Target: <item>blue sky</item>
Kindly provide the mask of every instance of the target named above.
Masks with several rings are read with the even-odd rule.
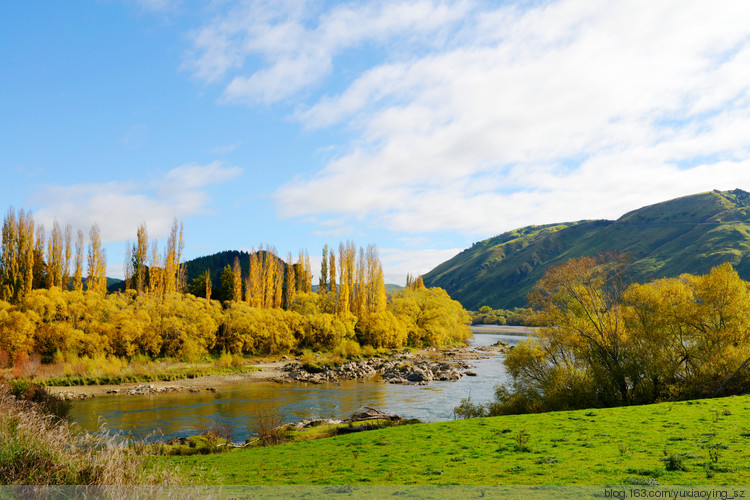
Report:
[[[96,221],[106,242],[109,275],[121,276],[126,240],[134,239],[138,224],[145,221],[151,237],[164,242],[174,216],[184,222],[187,259],[223,250],[273,245],[282,257],[306,248],[315,262],[323,245],[351,239],[359,245],[377,244],[388,282],[403,283],[406,273],[424,273],[472,243],[524,225],[618,216],[639,206],[712,189],[750,188],[750,2],[724,1],[719,9],[703,1],[637,1],[616,3],[587,0],[517,2],[468,0],[276,1],[101,0],[85,2],[1,2],[0,7],[0,174],[0,195],[7,205],[34,211],[36,221],[50,228],[54,220],[87,230]]]

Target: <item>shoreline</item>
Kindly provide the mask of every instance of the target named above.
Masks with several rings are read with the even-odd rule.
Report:
[[[102,385],[70,386],[48,386],[47,391],[66,400],[79,400],[103,396],[144,395],[171,392],[199,392],[204,391],[217,392],[217,387],[246,382],[270,382],[285,383],[294,381],[282,369],[289,361],[275,361],[264,363],[250,363],[244,366],[259,368],[254,372],[224,375],[210,375],[169,381],[131,382],[122,384]],[[134,393],[128,391],[144,388]]]
[[[260,383],[297,384],[320,383],[313,380],[300,380],[291,375],[290,365],[299,364],[298,360],[294,358],[263,362],[252,361],[244,366],[257,368],[257,370],[247,373],[223,375],[208,375],[194,378],[168,381],[134,382],[106,385],[68,386],[48,386],[47,391],[65,400],[83,400],[96,397],[109,396],[138,396],[177,392],[217,392],[222,386],[235,385],[241,383]],[[471,376],[471,372],[467,373],[466,361],[474,359],[485,359],[505,352],[505,347],[476,349],[468,345],[464,347],[450,347],[442,349],[431,347],[407,354],[406,357],[416,363],[427,361],[454,365],[454,370],[462,372]],[[374,378],[375,374],[353,378],[357,380],[364,380]],[[404,355],[396,353],[384,359],[395,359],[400,356],[402,360]]]

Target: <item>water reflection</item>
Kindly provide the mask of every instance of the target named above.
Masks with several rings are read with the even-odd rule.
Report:
[[[156,432],[150,439],[163,439],[197,434],[219,418],[232,424],[234,441],[241,441],[250,436],[255,417],[260,411],[281,411],[288,422],[308,418],[343,418],[364,405],[426,421],[450,420],[453,416],[452,410],[462,398],[471,396],[474,401],[485,402],[492,399],[495,385],[507,381],[501,355],[471,362],[476,377],[463,376],[458,382],[436,381],[424,386],[393,385],[374,382],[352,381],[323,385],[256,383],[221,387],[220,392],[172,393],[134,397],[118,396],[100,397],[75,403],[70,418],[88,431],[96,431],[100,423],[115,433],[144,437]],[[525,337],[494,333],[484,333],[472,336],[472,343],[475,347],[492,344],[501,340],[514,344]]]

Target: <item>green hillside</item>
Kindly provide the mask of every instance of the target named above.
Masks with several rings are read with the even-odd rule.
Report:
[[[629,275],[633,281],[643,282],[662,277],[676,276],[682,273],[702,274],[719,264],[730,261],[744,279],[750,279],[750,193],[738,190],[723,192],[715,191],[679,198],[631,211],[615,221],[593,220],[521,228],[477,243],[424,275],[425,285],[443,287],[467,308],[476,310],[483,305],[499,308],[524,307],[528,293],[549,267],[572,258],[595,255],[605,251],[625,251],[630,257]]]

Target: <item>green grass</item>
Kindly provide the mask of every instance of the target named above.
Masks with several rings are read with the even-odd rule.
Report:
[[[656,484],[750,484],[750,396],[719,399],[668,403],[643,406],[487,418],[402,426],[271,447],[245,449],[226,454],[188,457],[164,457],[160,460],[214,470],[220,484]]]

